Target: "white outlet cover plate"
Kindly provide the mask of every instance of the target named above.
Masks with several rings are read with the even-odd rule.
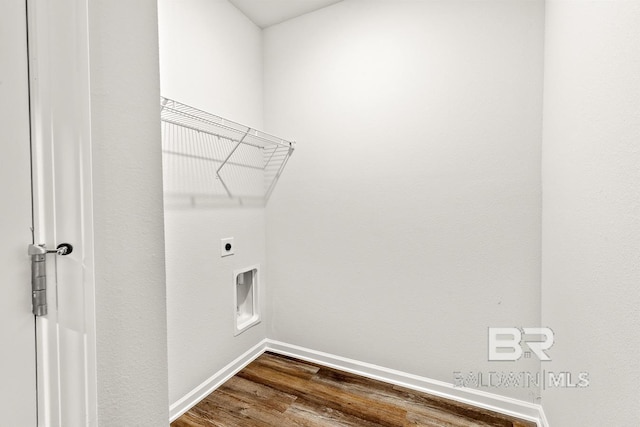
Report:
[[[225,238],[221,239],[221,257],[229,256],[234,254],[235,247],[234,243],[234,239],[235,238],[231,237],[229,238]],[[226,247],[227,243],[231,245],[231,249],[227,251]]]

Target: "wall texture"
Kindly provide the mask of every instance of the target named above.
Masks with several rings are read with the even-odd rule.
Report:
[[[265,338],[265,321],[234,338],[234,270],[258,264],[262,265],[260,294],[264,294],[266,283],[265,213],[263,208],[237,207],[178,207],[168,202],[165,211],[169,368],[169,399],[174,403],[234,359]],[[261,30],[226,0],[160,0],[159,5],[160,68],[162,95],[257,128],[262,128],[262,63]],[[235,256],[220,258],[220,238],[235,237]],[[265,298],[261,298],[263,316]]]
[[[556,372],[569,371],[575,374],[589,372],[590,386],[583,389],[547,388],[543,394],[543,405],[552,426],[570,427],[612,425],[640,425],[638,398],[640,394],[640,317],[637,310],[640,305],[640,194],[638,188],[640,170],[640,3],[629,1],[599,1],[579,2],[551,0],[547,2],[546,20],[543,165],[543,240],[542,321],[555,331],[556,343],[552,349],[552,362],[544,364],[543,369]]]
[[[540,321],[540,151],[542,112],[543,2],[465,1],[345,1],[264,30],[265,123],[270,131],[295,138],[300,142],[268,206],[267,235],[270,322],[268,334],[270,338],[449,382],[455,371],[537,370],[540,365],[533,359],[498,364],[487,361],[487,328],[494,326],[537,326]],[[488,390],[532,401],[538,397],[538,388]]]
[[[168,425],[166,303],[163,226],[162,181],[158,103],[159,91],[156,2],[151,0],[133,2],[89,0],[89,40],[93,169],[97,356],[98,378],[98,421],[100,426],[159,426]]]

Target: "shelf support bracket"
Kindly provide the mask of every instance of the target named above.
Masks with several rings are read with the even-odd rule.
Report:
[[[246,132],[244,134],[224,160],[221,164],[216,171],[216,175],[220,181],[228,195],[231,199],[233,197],[230,191],[221,176],[220,171],[225,165],[237,149],[243,142],[245,138],[249,135],[251,128],[247,128]]]

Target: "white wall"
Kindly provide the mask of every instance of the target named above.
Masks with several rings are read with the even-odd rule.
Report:
[[[162,182],[158,104],[159,91],[156,1],[150,0],[132,2],[89,0],[89,40],[91,100],[91,126],[93,177],[98,395],[98,421],[100,426],[168,426],[166,304],[164,261]]]
[[[589,1],[575,2],[551,0],[547,2],[546,23],[545,82],[543,163],[543,271],[542,294],[543,322],[555,330],[556,343],[552,350],[553,361],[542,367],[552,371],[588,372],[591,380],[589,387],[581,390],[548,388],[543,394],[543,405],[552,426],[572,427],[587,426],[640,425],[640,358],[640,286],[640,193],[638,189],[640,176],[640,1]]]
[[[261,129],[263,121],[262,103],[262,67],[261,30],[226,0],[160,0],[158,4],[159,10],[160,67],[161,91],[163,96],[177,100],[210,112]]]
[[[270,322],[268,337],[448,382],[452,381],[453,371],[538,370],[540,365],[533,360],[499,364],[487,362],[487,328],[494,326],[537,326],[540,321],[540,164],[543,34],[544,9],[541,1],[506,2],[502,1],[346,1],[264,30],[265,126],[272,132],[294,137],[300,142],[268,206],[267,236]],[[532,401],[538,394],[537,388],[489,390]]]
[[[167,203],[165,213],[169,366],[169,399],[174,403],[234,359],[265,338],[265,320],[234,338],[233,270],[261,263],[260,283],[262,295],[266,286],[265,214],[263,208],[213,207],[178,208]],[[260,129],[263,123],[262,110],[262,61],[260,29],[226,0],[160,0],[159,7],[160,61],[161,91],[164,96]],[[235,256],[220,258],[220,238],[235,237]]]

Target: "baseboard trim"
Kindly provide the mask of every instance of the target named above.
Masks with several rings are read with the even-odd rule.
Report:
[[[543,408],[544,407],[540,406],[540,421],[538,425],[541,427],[549,427],[549,423]]]
[[[199,402],[259,356],[264,353],[267,340],[263,340],[224,367],[202,383],[182,398],[171,405],[169,410],[170,418],[170,422],[174,421]]]
[[[545,414],[541,406],[523,401],[475,389],[456,387],[449,383],[431,379],[339,356],[269,339],[265,339],[220,370],[170,407],[170,421],[172,422],[190,409],[234,375],[266,351],[288,356],[385,382],[441,397],[534,422],[540,427],[549,427]]]
[[[534,422],[540,427],[549,427],[541,406],[523,401],[479,390],[468,388],[454,387],[452,384],[395,370],[302,347],[273,340],[267,338],[265,351],[269,351],[279,354],[292,357],[385,382],[445,398]]]

